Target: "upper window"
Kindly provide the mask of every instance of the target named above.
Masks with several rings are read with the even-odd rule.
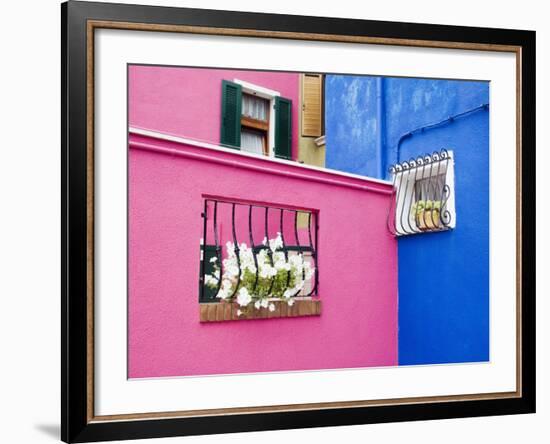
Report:
[[[258,154],[269,155],[269,110],[270,100],[252,95],[253,94],[243,93],[242,98],[241,129],[241,150]]]
[[[287,159],[291,159],[292,151],[292,100],[281,97],[278,92],[237,80],[234,82],[222,80],[221,144],[233,148],[256,154]]]

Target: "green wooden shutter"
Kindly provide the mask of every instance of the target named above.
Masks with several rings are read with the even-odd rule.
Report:
[[[222,83],[222,106],[221,137],[221,145],[227,145],[234,148],[239,149],[241,144],[241,120],[242,98],[242,89],[241,85],[229,81],[223,80]]]
[[[275,122],[275,156],[280,158],[291,159],[292,120],[291,118],[292,100],[276,96],[275,101],[275,107],[276,111]]]

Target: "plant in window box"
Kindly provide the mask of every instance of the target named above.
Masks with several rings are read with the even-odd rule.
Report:
[[[289,255],[284,253],[282,235],[278,233],[276,239],[264,239],[262,248],[255,255],[245,242],[238,245],[238,250],[232,242],[226,242],[226,257],[222,262],[222,275],[217,256],[210,259],[213,264],[213,272],[205,276],[205,285],[212,289],[219,289],[216,297],[225,302],[236,302],[239,307],[238,315],[245,315],[252,310],[266,308],[273,312],[276,308],[273,301],[277,300],[285,302],[291,307],[294,303],[294,299],[313,278],[315,270],[302,254]]]
[[[425,200],[418,200],[413,204],[412,213],[415,217],[416,224],[419,229],[423,231],[440,228],[440,219],[441,201]]]

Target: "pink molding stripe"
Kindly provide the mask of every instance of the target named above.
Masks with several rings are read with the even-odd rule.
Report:
[[[385,227],[391,186],[374,181],[358,179],[283,163],[135,134],[129,135],[129,377],[133,378],[348,368],[397,365],[397,243]],[[319,293],[323,306],[321,316],[313,317],[240,321],[200,324],[198,307],[199,243],[202,233],[203,199],[205,195],[242,199],[246,201],[282,204],[291,207],[316,209],[319,217]],[[173,123],[162,122],[132,108],[130,115],[148,129],[162,123],[165,130],[174,133]],[[174,85],[160,82],[140,94],[152,100],[150,95],[168,96]]]

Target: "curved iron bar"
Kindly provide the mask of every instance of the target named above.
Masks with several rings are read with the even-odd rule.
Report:
[[[410,199],[408,207],[407,220],[410,229],[413,233],[417,233],[421,232],[416,221],[416,210],[413,215],[413,202],[415,201],[416,189],[416,184],[418,181],[418,175],[420,171],[420,180],[422,180],[424,175],[425,165],[425,161],[422,157],[418,157],[416,160],[412,159],[409,162],[412,166],[415,172],[410,194]],[[414,224],[411,224],[411,215],[413,219]]]
[[[268,256],[270,260],[270,264],[272,268],[274,264],[274,263],[271,249],[269,245],[268,219],[268,215],[269,207],[265,206],[265,237],[267,244],[266,248]],[[269,288],[266,295],[264,296],[268,296],[271,295],[271,294],[275,280],[275,276],[272,276],[271,279]]]
[[[298,253],[303,263],[303,255],[301,245],[299,240],[298,231],[297,224],[298,226],[298,211],[294,210],[295,214],[294,223],[294,231],[296,243],[298,249]],[[302,267],[302,282],[306,281],[305,280],[305,271]],[[293,297],[297,296],[301,291],[301,289],[299,289],[291,296]]]
[[[404,204],[407,194],[408,181],[410,174],[410,167],[408,162],[405,161],[401,163],[402,172],[399,189],[399,193],[404,188],[403,202],[400,206],[400,215],[399,217],[400,229],[395,229],[401,234],[413,234],[407,232],[404,226],[403,222],[403,218]],[[405,173],[407,173],[407,177],[405,180]],[[405,185],[403,188],[403,182]],[[397,228],[397,222],[396,225]]]
[[[392,188],[392,196],[395,196],[390,203],[386,222],[388,229],[392,235],[406,235],[429,231],[444,230],[451,223],[452,215],[447,206],[451,191],[450,187],[446,182],[446,177],[451,156],[445,148],[433,153],[390,166],[389,171],[393,175]],[[427,201],[440,202],[439,219],[436,225],[432,206],[430,227],[426,224],[427,210],[422,211],[421,220],[425,229],[420,229],[420,220],[412,210],[416,195],[416,201],[422,200]],[[416,187],[417,182],[421,187],[417,196]],[[443,176],[443,185],[440,185],[441,176]],[[405,208],[409,208],[409,212],[406,216]],[[415,219],[411,225],[411,217]]]
[[[441,206],[443,208],[440,212],[440,217],[442,224],[446,227],[450,224],[452,220],[452,216],[450,212],[447,208],[447,203],[450,196],[450,188],[446,183],[443,188],[443,193],[445,197],[443,202]]]
[[[446,182],[443,187],[442,197],[440,207],[440,219],[443,225],[446,227],[451,223],[452,217],[451,213],[447,210],[447,203],[449,199],[450,195],[450,187]],[[446,160],[445,174],[447,174],[449,164],[450,160],[450,156],[446,149],[441,149],[441,157]]]
[[[395,223],[396,225],[395,215],[397,203],[396,183],[397,175],[397,167],[400,165],[392,166],[388,170],[390,174],[392,174],[393,178],[392,183],[392,192],[388,211],[386,224],[389,232],[395,236],[397,233]],[[393,224],[389,222],[391,217],[393,217]]]
[[[280,208],[280,230],[281,238],[283,246],[283,251],[285,259],[285,263],[288,263],[288,252],[284,238],[284,227],[283,223],[284,215],[284,209]],[[288,289],[290,282],[290,276],[291,274],[289,269],[287,272],[287,279],[285,291]]]
[[[241,282],[241,268],[240,255],[240,251],[236,235],[235,222],[235,203],[232,203],[232,233],[235,253],[237,258],[238,270],[237,283],[233,292],[230,297],[230,299],[234,299],[233,298],[239,289]]]
[[[318,278],[317,255],[317,245],[316,243],[314,248],[313,244],[311,230],[311,218],[312,214],[310,211],[308,214],[308,229],[309,247],[311,250],[311,256],[314,262],[314,268],[315,280],[314,285],[309,293],[304,297],[308,297],[312,295],[316,292],[318,284]],[[315,241],[317,242],[317,236]],[[316,222],[317,225],[317,219]]]
[[[201,215],[203,219],[203,236],[200,242],[200,279],[199,302],[201,302],[204,297],[205,289],[206,267],[206,256],[207,234],[207,217],[208,201],[205,199],[203,211]]]
[[[427,154],[424,158],[425,164],[423,169],[425,170],[422,174],[421,181],[422,179],[421,187],[425,187],[426,193],[426,197],[423,199],[426,205],[430,191],[430,186],[432,182],[432,176],[434,160],[431,155]],[[427,214],[426,207],[422,213],[422,218],[423,226],[427,227],[426,220],[426,212]],[[430,168],[429,173],[426,178],[423,173],[427,170],[428,164]],[[427,179],[427,184],[422,183]],[[424,229],[419,231],[427,231],[427,228]],[[433,212],[432,215],[433,217]]]
[[[218,283],[216,291],[216,296],[217,298],[221,288],[223,272],[223,263],[221,250],[221,246],[219,245],[219,241],[217,227],[217,206],[218,202],[214,201],[213,229],[214,233],[215,245],[216,256],[218,261],[219,266],[219,270]]]
[[[254,261],[255,267],[255,279],[253,289],[253,293],[257,292],[256,291],[257,286],[259,277],[259,273],[258,266],[257,255],[252,232],[252,213],[253,205],[249,205],[249,215],[248,219],[249,225],[249,232],[250,246],[252,253]]]
[[[411,225],[410,220],[411,216],[410,212],[412,201],[414,198],[414,189],[417,178],[418,172],[417,164],[415,159],[411,158],[408,162],[409,168],[409,174],[408,174],[403,203],[403,211],[406,216],[405,219],[406,224],[402,224],[407,234],[413,234],[416,232]],[[409,182],[412,182],[411,191],[410,189],[409,206],[406,205],[406,201],[408,194]],[[410,177],[412,173],[413,177],[412,181]],[[408,211],[404,210],[408,209]]]
[[[396,184],[397,182],[397,175],[399,175],[399,183],[396,194],[395,203],[395,208],[394,223],[395,227],[394,232],[397,234],[404,234],[402,228],[400,231],[398,228],[398,221],[397,210],[399,205],[400,197],[402,194],[402,186],[404,178],[404,173],[405,171],[402,164],[395,164],[396,176]]]
[[[443,186],[440,186],[439,181],[440,176],[442,175],[441,170],[441,165],[443,160],[439,152],[435,151],[432,155],[433,158],[437,159],[438,164],[437,168],[436,181],[436,186],[434,194],[434,202],[439,202],[438,218],[438,222],[434,229],[440,230],[442,229],[441,224],[441,209],[442,211],[441,205],[442,201],[441,196],[442,198],[443,189],[445,185],[446,171],[444,172],[443,177]],[[432,211],[432,222],[433,220],[433,213]]]

